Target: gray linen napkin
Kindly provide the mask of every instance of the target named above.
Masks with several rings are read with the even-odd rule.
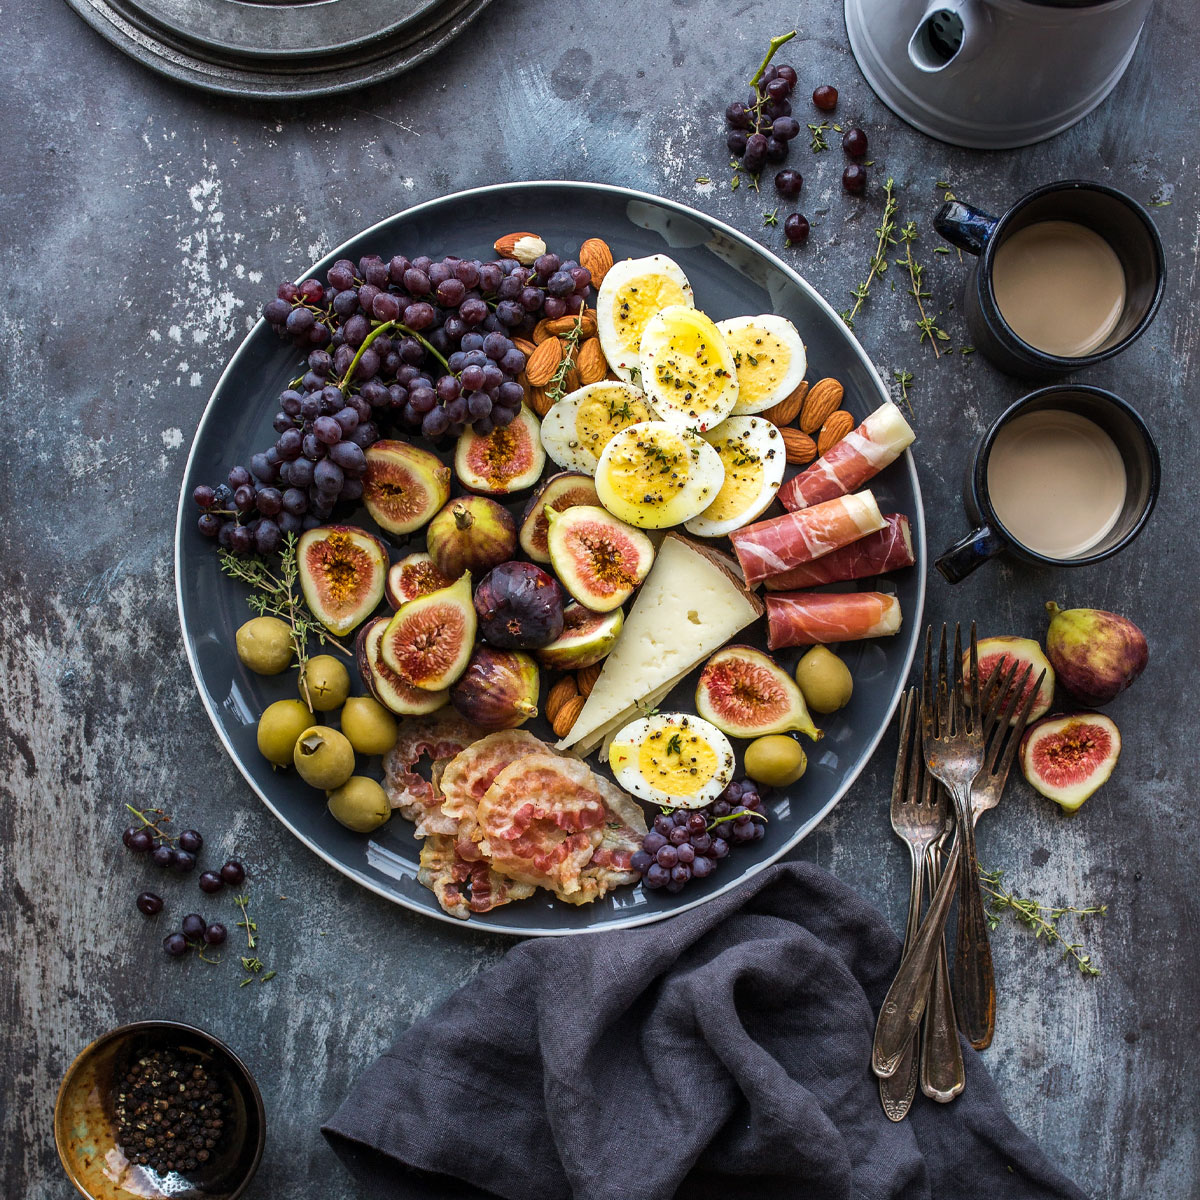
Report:
[[[910,1119],[898,1125],[885,1119],[869,1063],[875,1016],[898,963],[899,943],[880,913],[826,871],[806,863],[782,863],[714,901],[652,926],[603,934],[525,941],[408,1031],[363,1076],[323,1131],[373,1197],[502,1197],[506,1200],[785,1200],[882,1200],[983,1197],[989,1200],[1082,1200],[1083,1194],[1007,1119],[985,1068],[965,1044],[967,1086],[959,1100],[941,1107],[918,1095]]]

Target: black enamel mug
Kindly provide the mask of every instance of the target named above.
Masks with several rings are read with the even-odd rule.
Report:
[[[1124,193],[1093,181],[1067,180],[1047,185],[1023,196],[999,218],[957,200],[945,203],[933,221],[939,235],[977,258],[966,283],[963,302],[966,320],[976,348],[1002,371],[1019,377],[1046,379],[1059,377],[1111,358],[1136,340],[1151,323],[1161,302],[1165,284],[1165,260],[1160,235],[1142,205]],[[1050,220],[1073,222],[1098,233],[1116,253],[1125,278],[1125,301],[1116,324],[1100,346],[1085,355],[1066,357],[1042,351],[1020,338],[1001,314],[992,282],[996,251],[1010,236],[1031,225]]]
[[[1160,485],[1160,465],[1157,447],[1142,417],[1133,407],[1110,391],[1085,385],[1057,385],[1040,389],[1015,402],[997,418],[975,446],[964,484],[964,505],[975,528],[945,551],[934,564],[948,581],[956,584],[993,556],[1005,552],[1030,563],[1046,566],[1082,566],[1102,561],[1125,547],[1138,536],[1154,509]],[[1059,410],[1077,414],[1095,423],[1110,437],[1120,453],[1125,472],[1126,489],[1124,503],[1114,524],[1096,544],[1074,557],[1054,558],[1028,547],[1005,528],[991,501],[988,474],[990,454],[1000,431],[1016,417],[1041,410]]]

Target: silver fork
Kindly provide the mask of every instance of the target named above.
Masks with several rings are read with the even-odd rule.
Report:
[[[939,1103],[946,1103],[954,1099],[965,1087],[965,1071],[959,1040],[950,981],[945,933],[938,939],[934,970],[922,1030],[920,1074],[920,1086],[925,1095]],[[926,865],[930,896],[935,895],[942,875],[944,851],[952,835],[954,825],[949,797],[942,785],[936,785],[935,794],[940,800],[945,821],[944,832],[928,853]]]
[[[904,958],[879,1014],[872,1056],[872,1068],[879,1077],[895,1074],[908,1041],[916,1031],[926,1007],[931,981],[954,891],[963,845],[961,838],[956,837],[940,881],[910,952]],[[990,750],[983,770],[980,813],[998,803],[1033,701],[1033,691],[1018,715],[1006,748],[1001,756],[1002,738],[991,739],[1013,694],[1011,686],[1005,688],[994,671],[981,693],[988,701],[983,718],[983,738]],[[1006,675],[1011,685],[1012,671]]]
[[[907,955],[920,924],[923,872],[928,852],[943,830],[947,813],[940,807],[933,783],[924,767],[920,736],[916,723],[917,691],[912,687],[903,696],[900,708],[899,741],[891,798],[890,818],[893,830],[908,846],[911,862],[910,898],[903,953]],[[900,1121],[907,1115],[916,1091],[918,1076],[918,1039],[913,1036],[894,1074],[879,1080],[879,1092],[884,1111],[891,1121]]]

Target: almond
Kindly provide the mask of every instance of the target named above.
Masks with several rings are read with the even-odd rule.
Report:
[[[532,355],[537,346],[534,342],[518,337],[512,339],[514,346],[528,357]]]
[[[578,389],[581,385],[580,373],[576,368],[572,367],[567,371],[562,384],[563,395],[573,392]]]
[[[794,391],[777,404],[761,413],[761,417],[780,427],[790,425],[795,421],[801,410],[805,398],[809,390],[808,383],[802,381]]]
[[[786,461],[791,464],[800,465],[805,465],[811,462],[816,458],[818,453],[816,443],[809,435],[794,428],[789,427],[779,430],[784,442]]]
[[[597,338],[592,338],[583,342],[578,351],[576,362],[579,375],[582,384],[589,384],[601,381],[607,372],[607,361]]]
[[[544,707],[544,715],[552,724],[564,704],[580,693],[574,676],[566,675],[553,684],[548,692]]]
[[[526,388],[526,401],[536,414],[544,418],[554,403],[547,394],[544,388],[531,386]]]
[[[812,434],[818,431],[833,412],[839,408],[844,394],[843,386],[836,379],[828,378],[819,381],[810,388],[803,402],[799,422],[800,429],[805,433]]]
[[[577,694],[564,703],[551,723],[555,735],[560,738],[565,737],[578,718],[586,702],[586,697]]]
[[[589,238],[581,245],[578,262],[590,272],[592,285],[598,288],[614,261],[611,249],[601,238]]]
[[[580,323],[581,335],[585,338],[596,336],[597,330],[597,324],[595,314],[589,311],[584,311],[580,316],[570,315],[545,321],[548,333],[558,336],[568,335],[574,331],[577,321]]]
[[[576,672],[576,679],[579,691],[584,697],[590,696],[604,663],[599,662]]]
[[[494,242],[494,250],[502,257],[515,259],[526,267],[532,265],[536,259],[545,254],[547,249],[546,244],[538,235],[526,232],[516,232],[503,237]]]
[[[837,410],[828,417],[822,427],[817,440],[817,451],[820,456],[825,455],[835,444],[843,439],[856,425],[853,416],[845,410]]]
[[[526,363],[526,375],[532,387],[543,387],[550,382],[563,357],[563,345],[557,338],[549,337],[538,345]]]

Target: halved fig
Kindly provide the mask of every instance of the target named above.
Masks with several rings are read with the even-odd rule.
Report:
[[[566,589],[577,601],[596,612],[608,612],[621,606],[648,574],[655,555],[653,543],[644,533],[614,517],[600,506],[580,505],[558,512],[549,507],[544,510],[549,522],[548,547],[553,568]]]
[[[388,563],[388,552],[379,539],[359,528],[339,525],[324,525],[302,533],[297,550],[298,576],[304,598],[313,615],[336,636],[345,636],[369,616],[382,599]]]
[[[438,569],[429,553],[419,552],[407,556],[389,566],[385,583],[385,595],[390,606],[395,610],[410,600],[448,586],[453,582],[453,577],[446,576]]]
[[[1020,748],[1021,767],[1026,779],[1035,790],[1057,803],[1067,812],[1073,812],[1110,777],[1121,752],[1121,737],[1117,726],[1109,717],[1096,713],[1086,712],[1077,714],[1047,718],[1030,727],[1024,735]]]
[[[473,649],[477,630],[477,620],[472,598],[470,573],[464,573],[453,585],[409,601],[394,614],[384,634],[380,653],[383,662],[412,686],[430,691],[440,691],[450,686],[465,670]]]
[[[1010,636],[998,636],[982,639],[978,644],[979,674],[982,687],[998,666],[1003,676],[1015,665],[1016,669],[1014,679],[1022,678],[1028,666],[1032,668],[1026,685],[1015,702],[1006,703],[1005,707],[1009,714],[1010,723],[1014,723],[1017,714],[1044,670],[1045,675],[1029,716],[1031,723],[1048,712],[1053,701],[1055,682],[1055,671],[1036,640]],[[969,667],[969,651],[963,657],[963,674],[966,678]]]
[[[356,658],[360,673],[371,694],[384,706],[397,715],[421,715],[431,713],[443,707],[449,700],[449,690],[431,691],[412,686],[382,661],[381,650],[383,639],[390,621],[389,617],[377,617],[366,623],[359,631],[356,641]]]
[[[624,614],[621,608],[605,613],[595,612],[574,601],[566,605],[563,612],[564,623],[561,635],[556,640],[536,651],[536,657],[542,665],[560,670],[579,670],[599,662],[606,657],[616,643],[623,627]]]
[[[548,645],[562,634],[564,622],[562,590],[554,577],[532,563],[510,562],[498,565],[481,581],[474,598],[481,637],[491,645],[509,649],[534,649]]]
[[[486,435],[476,434],[469,425],[459,437],[454,460],[456,474],[462,484],[470,491],[492,495],[505,495],[528,488],[537,482],[545,465],[545,452],[540,439],[540,425],[537,417],[526,405],[508,425],[496,428]]]
[[[512,729],[537,716],[540,676],[536,662],[526,653],[480,645],[472,656],[466,670],[450,690],[451,703],[458,713],[473,724],[488,730]]]
[[[400,441],[381,440],[368,447],[365,454],[367,464],[363,480],[363,503],[379,527],[395,535],[409,534],[425,525],[449,498],[451,477],[450,469],[433,453]]]
[[[814,724],[799,688],[789,675],[761,651],[741,644],[721,649],[708,660],[697,683],[696,712],[729,736],[749,739],[796,730],[815,740],[824,735]]]
[[[480,496],[463,496],[446,505],[433,519],[426,534],[427,549],[439,571],[454,580],[466,570],[480,576],[495,566],[512,558],[516,548],[516,526],[512,515],[494,500]]]
[[[519,535],[520,546],[529,558],[540,563],[550,563],[550,557],[547,540],[548,520],[544,511],[548,507],[558,512],[579,505],[598,506],[599,501],[593,477],[580,472],[566,471],[550,477],[534,495],[528,504],[522,518]]]

